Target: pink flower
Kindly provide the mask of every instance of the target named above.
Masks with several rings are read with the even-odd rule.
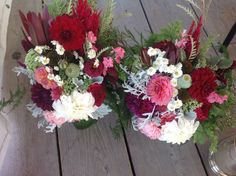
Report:
[[[119,64],[121,59],[123,58],[125,54],[125,50],[123,48],[119,47],[115,48],[114,48],[112,52],[115,52],[116,56],[116,58],[115,58],[117,63]]]
[[[61,95],[63,90],[62,89],[61,87],[58,87],[54,89],[51,91],[51,97],[53,101],[54,99],[54,101],[59,99]]]
[[[225,100],[226,101],[228,98],[228,96],[226,95],[222,96],[218,94],[214,91],[211,93],[210,94],[207,98],[208,102],[211,103],[216,103],[223,104]]]
[[[114,66],[113,63],[113,59],[110,57],[106,58],[108,57],[104,57],[103,59],[103,63],[104,67],[103,74],[105,76],[108,69],[108,68],[112,68]]]
[[[88,31],[88,40],[89,42],[94,44],[95,42],[96,44],[97,38],[91,30],[89,33]]]
[[[170,101],[172,97],[173,93],[173,88],[170,82],[170,78],[166,76],[162,76],[157,74],[155,74],[148,83],[147,88],[147,95],[150,96],[152,102],[160,106],[167,105]]]
[[[186,45],[188,41],[188,35],[186,30],[184,30],[181,35],[181,39],[178,41],[176,41],[175,46],[178,48],[185,48]]]
[[[45,66],[43,66],[35,70],[35,80],[40,84],[46,89],[56,89],[54,88],[58,87],[57,83],[53,80],[48,79],[49,74],[52,74],[53,73],[51,68],[47,67],[49,69],[47,70]]]
[[[56,126],[61,126],[64,122],[65,124],[65,119],[60,117],[59,118],[55,116],[54,112],[52,111],[44,111],[43,116],[44,114],[44,117],[48,123],[58,125]]]
[[[137,122],[141,124],[138,124],[140,132],[142,133],[151,139],[154,140],[158,139],[161,135],[161,131],[159,127],[156,122],[153,121],[149,121],[148,123],[143,126],[141,125],[143,125],[143,121],[142,119],[138,119],[138,121]]]

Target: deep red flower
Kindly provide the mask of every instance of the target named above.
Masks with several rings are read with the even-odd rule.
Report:
[[[162,126],[166,124],[167,122],[171,122],[176,118],[176,114],[172,113],[166,113],[161,116],[161,120],[160,125]]]
[[[99,25],[100,13],[92,9],[87,0],[78,0],[77,7],[75,11],[74,12],[73,16],[77,17],[83,24],[85,28],[86,32],[92,31],[95,35],[96,37],[98,34]]]
[[[61,87],[57,87],[57,88],[51,90],[51,96],[52,100],[56,100],[60,99],[61,93],[62,95],[63,89]]]
[[[158,48],[162,51],[165,51],[166,53],[166,58],[168,58],[171,65],[172,64],[177,64],[179,60],[179,58],[176,46],[175,45],[173,42],[164,40],[164,41],[159,42],[153,45],[155,46],[152,47],[157,48]]]
[[[106,73],[105,79],[110,81],[113,85],[115,85],[119,78],[119,77],[118,73],[114,67],[110,68],[108,68],[107,71],[107,75]]]
[[[51,99],[50,92],[51,94],[50,90],[48,90],[44,88],[39,84],[37,83],[38,84],[34,84],[31,89],[31,95],[32,93],[31,97],[32,101],[39,107],[44,110],[49,110],[47,111],[53,110],[52,106],[53,100]]]
[[[208,118],[209,112],[211,108],[211,104],[203,104],[202,107],[200,107],[196,109],[195,110],[195,111],[197,115],[197,119],[202,122],[203,121],[207,120]]]
[[[95,59],[91,59],[93,60],[89,60],[85,62],[84,67],[84,72],[91,77],[97,77],[102,75],[104,68],[104,66],[102,62],[100,62],[98,67],[97,67],[94,65]]]
[[[129,94],[126,95],[125,100],[126,103],[129,110],[135,115],[139,117],[144,117],[143,115],[144,113],[148,113],[152,112],[153,108],[156,105],[147,99],[143,100],[142,99],[142,98],[136,96],[129,93]]]
[[[191,73],[192,81],[192,85],[188,90],[188,92],[192,98],[196,99],[198,101],[203,103],[208,104],[207,98],[211,92],[212,92],[216,89],[217,85],[216,81],[216,77],[214,73],[211,69],[206,67],[207,68],[200,68],[195,70]]]
[[[90,85],[87,91],[92,93],[92,94],[95,99],[95,105],[99,107],[100,106],[101,106],[106,97],[106,92],[104,86],[100,84],[96,83],[91,85]]]
[[[84,26],[80,21],[79,19],[71,17],[67,15],[61,15],[63,16],[59,16],[53,21],[52,22],[49,31],[50,31],[50,35],[52,39],[57,41],[67,50],[78,50],[83,51],[83,45],[85,41],[85,31]]]

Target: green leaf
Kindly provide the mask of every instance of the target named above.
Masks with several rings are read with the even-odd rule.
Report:
[[[221,60],[220,61],[218,64],[218,67],[221,69],[226,69],[231,67],[233,63],[233,60],[225,58],[224,58]]]

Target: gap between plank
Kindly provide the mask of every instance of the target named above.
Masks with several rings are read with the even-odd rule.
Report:
[[[59,172],[60,176],[63,176],[62,168],[61,159],[60,149],[59,138],[58,132],[58,128],[57,126],[55,131],[56,135],[56,140],[57,150],[58,158]]]
[[[207,169],[205,165],[200,151],[196,143],[195,146],[197,150],[197,152],[199,156],[201,162],[204,170],[206,174],[206,176],[210,176],[208,173]]]

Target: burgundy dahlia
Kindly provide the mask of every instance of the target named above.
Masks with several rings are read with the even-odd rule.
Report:
[[[90,85],[87,91],[90,92],[91,92],[91,93],[95,99],[95,105],[99,107],[100,106],[101,106],[104,101],[106,97],[106,92],[104,86],[100,84],[96,83],[91,85]]]
[[[93,78],[96,77],[101,76],[103,72],[104,68],[103,62],[102,64],[101,61],[97,67],[95,64],[95,59],[91,60],[89,60],[85,62],[84,67],[84,72],[88,75]]]
[[[37,83],[38,84],[34,84],[31,89],[31,94],[32,92],[31,98],[34,103],[39,107],[43,109],[44,111],[47,110],[49,111],[54,109],[52,107],[53,100],[51,98],[51,94],[50,90],[48,90],[44,88],[39,84]]]
[[[195,110],[197,117],[197,119],[201,122],[207,120],[209,115],[209,112],[211,108],[211,104],[203,104],[202,107],[200,107],[196,109]]]
[[[216,89],[217,85],[216,81],[216,77],[214,73],[211,69],[206,67],[207,68],[200,68],[195,70],[191,73],[192,81],[192,85],[188,90],[188,92],[192,98],[193,98],[200,102],[207,104],[209,104],[207,100],[207,98],[211,92],[212,93]]]

